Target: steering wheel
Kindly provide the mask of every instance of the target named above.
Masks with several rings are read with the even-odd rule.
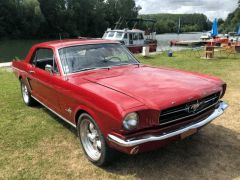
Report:
[[[121,58],[120,58],[116,56],[113,56],[109,58],[104,58],[103,62],[104,61],[105,62],[113,60],[111,59],[116,59],[120,61],[121,62],[122,61]]]

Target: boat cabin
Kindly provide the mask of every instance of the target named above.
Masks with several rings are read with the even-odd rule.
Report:
[[[131,30],[126,29],[122,30],[114,30],[108,29],[103,36],[103,39],[115,40],[120,41],[122,44],[127,45],[143,45],[145,40],[144,37],[144,31],[138,30],[137,29]]]
[[[138,53],[142,52],[142,47],[148,45],[151,53],[156,51],[157,44],[157,41],[156,41],[153,33],[149,34],[145,33],[146,32],[141,30],[135,29],[130,30],[128,29],[122,29],[124,30],[117,29],[111,30],[113,29],[107,29],[102,38],[105,39],[118,41],[120,42],[127,47],[130,51],[134,53]]]

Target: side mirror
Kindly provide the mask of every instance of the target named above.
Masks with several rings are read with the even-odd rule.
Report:
[[[53,74],[53,67],[51,65],[47,64],[45,67],[45,71],[50,72],[48,73]]]

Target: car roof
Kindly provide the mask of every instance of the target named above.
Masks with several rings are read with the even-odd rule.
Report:
[[[91,39],[83,38],[85,39],[81,38],[83,39],[71,39],[57,40],[45,42],[40,43],[35,45],[35,46],[40,47],[45,47],[58,48],[58,49],[60,48],[79,45],[97,44],[116,43],[120,43],[119,42],[111,40],[95,39]]]

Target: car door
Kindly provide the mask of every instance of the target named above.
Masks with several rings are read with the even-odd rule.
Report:
[[[60,109],[58,102],[57,95],[56,89],[55,91],[54,79],[59,78],[60,74],[59,73],[59,69],[55,61],[55,57],[52,49],[46,48],[38,48],[33,55],[30,64],[31,64],[28,73],[28,81],[31,89],[31,93],[33,97],[51,109],[59,113]],[[52,72],[50,72],[45,68],[48,67],[52,67]]]

